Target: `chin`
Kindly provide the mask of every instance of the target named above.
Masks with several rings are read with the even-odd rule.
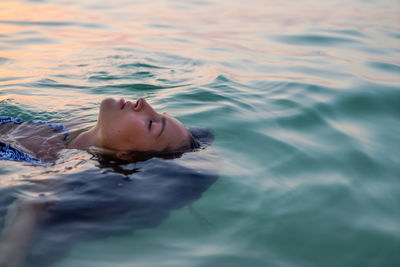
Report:
[[[100,105],[100,112],[102,111],[109,110],[116,107],[117,103],[117,101],[115,99],[111,98],[106,98],[104,99],[103,99]]]
[[[103,99],[100,105],[98,119],[98,121],[103,121],[107,119],[110,115],[114,114],[113,110],[116,110],[118,104],[116,100],[112,98],[107,98]]]
[[[108,98],[103,99],[101,103],[101,107],[103,106],[107,106],[115,104],[117,101],[113,98],[108,97]]]

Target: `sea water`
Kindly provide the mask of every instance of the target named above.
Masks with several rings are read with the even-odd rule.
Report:
[[[107,96],[134,100],[144,96],[157,110],[169,112],[189,127],[209,129],[216,135],[214,143],[202,151],[173,159],[160,159],[128,164],[104,164],[85,151],[62,150],[59,160],[52,166],[39,166],[7,161],[0,162],[0,175],[2,223],[9,204],[18,196],[29,194],[29,187],[39,181],[51,181],[65,186],[46,190],[65,202],[80,206],[76,213],[61,212],[57,227],[44,229],[37,246],[30,249],[26,266],[48,264],[53,267],[92,266],[100,267],[117,266],[238,266],[400,266],[400,2],[396,0],[317,1],[313,0],[184,1],[176,0],[133,1],[119,0],[42,1],[4,0],[0,4],[0,115],[61,121],[73,118],[92,124],[96,121],[100,101]],[[89,238],[70,238],[65,233],[79,233],[84,230],[91,233]],[[90,223],[82,217],[94,212]],[[60,250],[53,253],[52,244],[59,244]],[[184,192],[198,192],[186,198]],[[35,263],[34,254],[43,256]],[[113,210],[107,200],[116,202]],[[95,209],[85,210],[87,204]]]

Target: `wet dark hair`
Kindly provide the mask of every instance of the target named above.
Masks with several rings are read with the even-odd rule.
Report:
[[[192,134],[190,134],[190,136],[189,145],[191,150],[199,149],[200,147],[200,143],[194,138]]]
[[[191,133],[191,137],[190,146],[192,150],[203,148],[209,146],[214,140],[214,136],[212,132],[208,129],[196,128],[190,128],[189,131]]]

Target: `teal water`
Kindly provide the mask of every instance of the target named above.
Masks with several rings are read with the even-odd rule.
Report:
[[[188,207],[173,210],[159,225],[138,230],[130,234],[109,236],[76,243],[67,254],[51,266],[58,267],[83,266],[383,266],[400,266],[400,234],[400,4],[397,0],[313,1],[309,0],[192,1],[94,1],[20,1],[0,2],[0,115],[49,119],[82,118],[89,122],[96,121],[99,102],[106,96],[131,98],[144,97],[159,110],[168,111],[189,127],[210,128],[216,137],[209,150],[220,159],[218,166],[219,177],[192,206],[203,219],[199,219]],[[87,152],[65,151],[55,166],[36,167],[14,162],[0,162],[0,184],[3,189],[36,177],[41,179],[95,168],[96,163]],[[201,169],[210,165],[204,161],[190,162]]]

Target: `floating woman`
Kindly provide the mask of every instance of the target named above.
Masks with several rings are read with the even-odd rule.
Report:
[[[7,117],[0,117],[0,134],[2,145],[0,159],[25,161],[35,164],[52,164],[62,149],[86,149],[90,152],[91,147],[98,147],[103,154],[96,155],[97,163],[94,168],[84,168],[66,173],[55,174],[49,181],[31,179],[27,188],[22,186],[22,192],[28,190],[30,195],[19,194],[20,189],[16,188],[16,198],[6,204],[9,206],[0,238],[0,266],[21,266],[25,263],[29,266],[48,266],[62,258],[75,243],[118,233],[127,232],[131,233],[139,229],[157,226],[173,210],[189,205],[201,197],[202,193],[215,182],[218,176],[212,167],[217,164],[216,157],[210,154],[197,153],[177,161],[164,159],[180,157],[186,152],[194,151],[212,142],[214,136],[207,130],[195,129],[187,130],[183,124],[168,114],[156,112],[144,99],[140,98],[134,103],[122,99],[118,101],[108,97],[101,102],[98,120],[94,126],[88,129],[69,132],[67,127],[61,124],[36,120],[25,121]],[[131,162],[135,162],[143,155],[145,159],[155,156],[160,158],[144,162],[138,169],[134,167],[129,175],[129,164],[120,166],[114,159]],[[204,171],[199,171],[208,161],[212,165]],[[194,160],[200,162],[193,168],[189,163]],[[88,226],[83,228],[76,226]]]
[[[144,98],[139,98],[135,103],[122,99],[118,101],[112,98],[106,98],[101,102],[98,120],[95,126],[88,130],[70,133],[64,125],[35,120],[25,121],[8,117],[0,117],[0,153],[0,159],[7,160],[27,161],[33,163],[39,163],[54,160],[58,151],[65,148],[78,149],[87,149],[91,147],[100,147],[113,152],[115,157],[124,160],[128,155],[125,151],[158,152],[185,152],[199,147],[199,143],[195,140],[193,136],[180,121],[165,113],[161,114],[155,111]],[[9,138],[1,138],[3,135]]]

